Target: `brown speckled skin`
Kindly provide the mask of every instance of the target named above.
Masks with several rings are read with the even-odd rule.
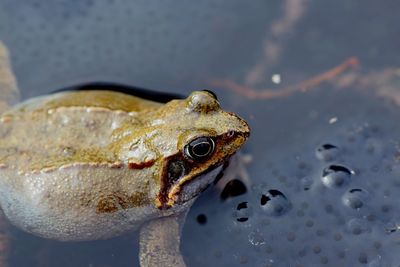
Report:
[[[236,116],[221,110],[217,101],[212,95],[204,91],[194,92],[186,100],[175,100],[163,105],[114,92],[102,91],[61,92],[60,93],[31,100],[17,106],[0,116],[0,203],[7,217],[16,225],[25,230],[44,237],[62,240],[87,240],[112,237],[138,227],[144,222],[157,217],[167,216],[181,212],[186,206],[184,201],[178,201],[181,192],[185,192],[183,184],[189,184],[193,178],[221,164],[238,149],[245,140],[248,133],[247,124]],[[194,136],[212,135],[217,141],[216,151],[206,162],[194,163],[190,173],[183,177],[174,185],[166,184],[164,171],[169,157],[182,154],[183,146]],[[232,131],[236,132],[234,137],[227,140],[224,135]],[[122,106],[115,105],[121,98],[125,99]],[[199,193],[195,192],[184,199],[189,200]],[[201,189],[205,186],[200,183]]]
[[[0,116],[0,205],[5,214],[12,223],[24,230],[43,237],[61,240],[89,240],[110,238],[145,225],[141,234],[141,266],[153,266],[158,262],[168,264],[179,262],[184,266],[179,250],[179,233],[186,213],[196,197],[210,184],[221,170],[223,163],[239,149],[249,135],[249,129],[246,123],[234,114],[223,111],[215,97],[207,91],[195,91],[185,100],[175,100],[162,104],[111,91],[76,91],[58,93],[29,100],[9,109]],[[215,142],[215,150],[209,157],[200,161],[193,160],[184,153],[184,146],[194,139],[202,136],[212,137]],[[169,163],[177,160],[185,163],[185,171],[175,182],[168,179]],[[9,92],[12,87],[3,86],[2,91]],[[6,103],[10,103],[9,99],[0,97]],[[163,219],[163,224],[158,224],[157,220]],[[160,238],[169,239],[160,243]]]

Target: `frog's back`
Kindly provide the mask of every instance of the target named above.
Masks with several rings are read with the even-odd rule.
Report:
[[[135,177],[139,171],[126,168],[115,151],[112,142],[119,138],[119,130],[127,125],[133,128],[143,126],[143,122],[139,117],[139,112],[156,109],[160,104],[120,93],[105,91],[76,91],[59,93],[30,100],[17,105],[0,116],[0,203],[8,218],[23,229],[47,237],[66,240],[94,239],[113,236],[132,228],[143,219],[148,209],[142,208],[150,204],[146,197],[141,197],[147,190]],[[122,199],[129,195],[131,201],[124,205],[131,208],[137,216],[129,223],[119,217],[127,215],[125,210],[113,212],[121,203],[114,204],[114,199]],[[140,170],[146,176],[152,169]]]
[[[89,108],[94,109],[101,109],[105,111],[116,111],[130,113],[140,112],[144,110],[157,108],[161,104],[130,95],[118,92],[102,90],[88,90],[86,91],[70,91],[55,93],[55,94],[38,97],[22,103],[18,105],[8,112],[8,114],[34,112],[48,112],[63,108],[85,109]]]
[[[110,146],[110,142],[115,139],[115,130],[120,128],[124,125],[139,126],[143,123],[138,114],[143,111],[156,109],[160,104],[117,92],[105,91],[71,91],[37,98],[21,103],[5,113],[0,118],[0,166],[15,168],[21,171],[32,171],[61,166],[69,163],[86,162],[115,162],[116,158]]]

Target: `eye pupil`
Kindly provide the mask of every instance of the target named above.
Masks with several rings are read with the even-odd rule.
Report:
[[[186,147],[185,151],[188,156],[193,159],[197,159],[198,160],[203,159],[213,153],[214,149],[214,142],[211,138],[207,137],[200,137],[190,142]]]
[[[207,155],[211,149],[211,147],[210,143],[206,142],[201,142],[201,143],[194,145],[192,149],[193,153],[197,156],[201,157]]]

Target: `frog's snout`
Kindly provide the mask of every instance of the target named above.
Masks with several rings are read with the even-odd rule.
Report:
[[[250,128],[248,124],[245,120],[233,113],[227,113],[233,118],[231,127],[236,130],[233,131],[237,134],[235,135],[239,135],[245,138],[246,139],[250,136],[250,132],[251,132]]]

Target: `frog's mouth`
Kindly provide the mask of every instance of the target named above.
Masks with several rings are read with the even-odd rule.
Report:
[[[249,132],[235,132],[234,134],[230,133],[228,139],[225,134],[215,138],[215,141],[217,149],[211,158],[204,162],[196,162],[185,157],[182,151],[167,158],[166,163],[163,169],[160,191],[156,200],[156,206],[160,209],[167,209],[171,208],[176,204],[181,205],[195,198],[211,184],[213,183],[223,168],[224,163],[233,155],[249,136]]]
[[[176,204],[183,204],[196,197],[202,192],[208,188],[215,180],[219,173],[221,173],[223,164],[216,166],[211,166],[202,172],[195,176],[191,176],[189,180],[189,175],[182,176],[182,181],[177,181],[176,183],[166,184],[165,190],[161,190],[158,196],[156,203],[157,208],[162,209],[167,209],[171,208]]]
[[[216,178],[223,170],[223,164],[217,166],[212,166],[202,174],[183,184],[179,185],[179,193],[170,195],[167,204],[169,207],[176,203],[181,204],[185,203],[192,199],[197,197],[201,193],[207,189],[216,179]]]

